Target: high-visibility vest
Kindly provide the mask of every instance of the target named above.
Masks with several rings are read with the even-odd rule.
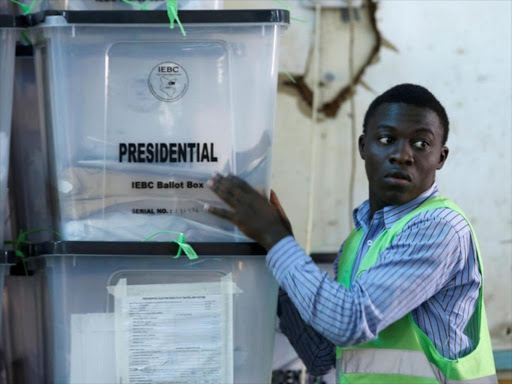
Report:
[[[448,208],[457,212],[469,223],[475,243],[479,267],[482,274],[482,281],[476,308],[473,316],[477,316],[479,327],[479,340],[475,340],[476,347],[471,353],[461,358],[453,360],[443,357],[428,337],[414,322],[410,312],[406,315],[380,332],[375,340],[363,344],[346,347],[336,347],[336,366],[339,383],[376,384],[420,384],[441,383],[458,384],[467,383],[478,384],[497,383],[496,374],[483,298],[483,271],[479,248],[473,228],[461,210],[452,202],[442,197],[435,197],[428,200],[396,222],[388,229],[383,231],[373,243],[361,262],[355,278],[375,264],[381,252],[392,243],[395,237],[413,217],[424,211],[440,208]],[[364,235],[364,229],[351,232],[345,243],[338,267],[338,282],[348,289],[350,288],[352,272],[357,252]]]

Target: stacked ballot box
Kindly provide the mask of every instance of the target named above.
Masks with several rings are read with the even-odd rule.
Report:
[[[9,169],[9,161],[13,91],[15,48],[16,42],[20,29],[25,26],[23,20],[18,17],[11,14],[3,13],[8,11],[4,4],[0,10],[0,221],[1,225],[0,232],[0,244],[3,245],[4,235],[4,226],[6,222],[7,210],[7,188]],[[4,248],[0,245],[0,249]]]
[[[264,250],[253,243],[198,243],[193,245],[200,257],[191,261],[184,255],[174,259],[179,246],[162,243],[131,243],[57,242],[34,246],[29,264],[35,280],[34,289],[42,294],[42,340],[46,382],[57,383],[223,383],[269,383],[271,374],[274,326],[278,286],[265,264]],[[37,359],[31,358],[28,350],[25,360],[33,366],[37,366]]]
[[[28,14],[35,14],[44,11],[50,10],[101,11],[111,11],[144,10],[148,11],[155,10],[167,10],[167,0],[17,0],[14,2],[10,0],[0,0],[0,13],[6,13],[7,9],[9,13]],[[223,5],[223,0],[177,0],[178,10],[213,10],[222,9]]]
[[[4,251],[4,232],[9,224],[8,209],[8,186],[10,143],[13,90],[15,46],[18,35],[21,28],[25,27],[25,21],[14,15],[14,11],[12,6],[3,2],[0,6],[0,330],[3,316],[3,294],[5,278],[9,274],[11,265],[15,262],[10,252]],[[0,338],[0,377],[3,377],[5,372],[3,359],[1,358],[4,354],[4,342]]]
[[[1,251],[0,253],[0,377],[4,380],[7,374],[7,360],[5,357],[7,352],[6,341],[8,338],[6,333],[2,331],[2,327],[6,327],[5,320],[6,316],[5,309],[9,301],[5,299],[5,287],[10,276],[11,271],[11,267],[13,267],[16,262],[13,251]]]
[[[39,99],[36,84],[34,59],[32,46],[17,45],[16,50],[11,141],[11,169],[9,193],[14,206],[13,214],[18,230],[51,229],[53,225],[52,218],[52,204],[48,169],[46,145],[43,140],[42,126],[37,109]],[[48,231],[41,231],[30,235],[29,241],[38,242],[50,239],[53,234]]]
[[[50,382],[45,377],[43,345],[43,341],[41,297],[42,293],[37,284],[35,277],[26,275],[21,265],[11,266],[11,273],[5,276],[3,295],[1,359],[3,383],[12,384],[44,384]]]
[[[207,242],[249,241],[234,226],[205,212],[204,204],[223,205],[205,185],[215,172],[236,174],[260,190],[269,191],[270,167],[278,69],[279,39],[288,22],[288,12],[278,10],[247,10],[243,11],[180,11],[179,16],[183,28],[170,29],[167,12],[153,11],[51,11],[33,16],[30,37],[33,42],[40,105],[41,139],[47,153],[52,222],[61,239],[69,241],[138,241],[162,229],[184,233],[188,241]]]
[[[229,11],[188,11],[183,9],[206,8],[205,1],[178,0],[179,20],[171,30],[168,15],[158,0],[145,3],[150,10],[125,12],[127,2],[86,0],[46,0],[26,19],[30,26],[27,35],[34,47],[18,47],[14,86],[11,188],[19,230],[30,230],[29,241],[38,242],[23,250],[28,258],[19,275],[6,279],[4,325],[8,383],[62,383],[270,383],[278,285],[265,265],[265,251],[240,233],[234,226],[204,212],[203,204],[224,206],[205,185],[215,172],[236,174],[257,189],[268,192],[276,95],[280,36],[288,24],[289,14],[281,10]],[[196,259],[181,252],[174,242],[181,232],[199,255]],[[218,7],[221,1],[208,1],[210,9]]]
[[[11,126],[12,96],[13,90],[15,46],[19,30],[24,26],[22,20],[15,16],[15,10],[13,4],[6,2],[0,2],[0,330],[1,328],[3,313],[3,294],[5,278],[9,273],[12,262],[7,252],[4,251],[4,232],[8,223],[8,185],[10,142]],[[0,336],[0,378],[5,376],[5,363],[3,357],[5,349],[3,340]]]
[[[3,292],[4,287],[5,279],[10,273],[10,268],[14,265],[16,261],[14,255],[11,251],[0,251],[0,292]],[[3,297],[3,293],[0,297],[0,330],[2,325]],[[3,349],[0,344],[0,351],[4,350]]]
[[[149,10],[166,10],[167,6],[167,0],[134,0],[130,1],[116,0],[46,0],[48,9],[59,10],[138,10],[142,9]],[[222,9],[223,0],[177,0],[178,10],[211,10]]]

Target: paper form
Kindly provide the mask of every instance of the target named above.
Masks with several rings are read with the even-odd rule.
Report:
[[[134,384],[151,383],[198,384],[226,384],[233,383],[233,340],[232,333],[233,293],[240,292],[233,283],[229,274],[220,282],[206,283],[138,285],[126,285],[126,279],[121,279],[115,287],[110,287],[109,291],[115,296],[117,382]]]
[[[114,313],[93,313],[89,314],[71,314],[71,332],[70,377],[69,382],[72,384],[96,384],[115,383],[116,378],[115,357],[115,348]]]

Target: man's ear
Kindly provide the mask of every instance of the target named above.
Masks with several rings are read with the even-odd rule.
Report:
[[[365,137],[364,133],[359,136],[358,144],[359,148],[359,152],[362,159],[365,160]]]
[[[439,162],[436,168],[438,170],[439,170],[443,167],[446,160],[448,156],[449,152],[449,148],[445,146],[443,146],[440,153]]]

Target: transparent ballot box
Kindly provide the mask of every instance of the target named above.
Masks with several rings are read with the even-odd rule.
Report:
[[[6,222],[7,208],[7,187],[9,168],[10,141],[13,91],[14,68],[15,48],[16,40],[20,29],[24,26],[21,19],[13,15],[5,14],[0,14],[0,225],[0,244],[3,244],[4,236],[4,227]]]
[[[126,1],[120,0],[17,0],[13,2],[9,0],[0,0],[0,14],[34,14],[42,11],[53,10],[108,11],[118,10],[122,11],[131,10],[167,10],[167,0],[130,0]],[[214,10],[223,8],[223,0],[177,0],[178,10]]]
[[[38,282],[34,276],[27,276],[23,271],[23,266],[17,265],[18,270],[6,276],[3,295],[2,331],[3,341],[1,348],[3,359],[5,363],[5,376],[7,384],[45,384],[44,371],[44,358],[42,338],[42,312],[39,306],[41,302],[41,293]]]
[[[2,250],[0,252],[0,377],[2,378],[2,382],[5,382],[5,378],[7,369],[7,361],[6,356],[7,348],[5,340],[6,340],[6,335],[2,331],[2,329],[5,325],[5,320],[4,318],[6,314],[4,308],[6,305],[5,301],[6,289],[5,290],[6,281],[9,277],[11,268],[16,262],[14,252]]]
[[[141,7],[145,6],[145,10],[166,10],[167,4],[167,0],[132,0],[128,2],[121,0],[46,0],[48,4],[48,9],[57,10],[86,10],[95,11],[118,10],[142,10]],[[179,10],[204,9],[222,9],[223,4],[223,0],[177,0],[177,5]]]
[[[41,255],[30,259],[29,266],[40,285],[42,296],[45,369],[45,380],[56,384],[65,383],[223,383],[270,383],[278,284],[266,267],[264,250],[253,243],[200,243],[192,244],[199,257],[192,261],[185,255],[175,258],[179,246],[167,243],[62,242],[44,244],[34,252]]]
[[[1,250],[0,253],[0,311],[0,329],[1,331],[1,326],[3,306],[3,294],[5,279],[5,277],[9,275],[11,266],[15,264],[15,258],[13,252]],[[2,349],[0,344],[0,346],[0,352]]]
[[[11,172],[9,189],[14,206],[15,221],[19,229],[24,231],[42,228],[52,228],[52,204],[50,192],[47,161],[47,151],[39,117],[35,108],[38,104],[38,93],[36,87],[35,70],[32,46],[17,45],[16,50],[14,88],[12,119],[10,168]],[[51,231],[42,231],[30,234],[30,241],[37,242],[53,239]]]
[[[288,26],[289,12],[278,10],[248,10],[244,11],[183,11],[179,14],[186,36],[177,27],[170,29],[167,11],[81,11],[49,12],[32,17],[40,23],[31,29],[39,87],[44,93],[41,110],[48,144],[50,176],[56,215],[55,226],[65,240],[135,241],[165,228],[184,233],[189,241],[248,241],[233,226],[204,212],[203,204],[218,205],[220,201],[204,185],[215,172],[237,174],[256,188],[268,193],[276,95],[280,34]]]

